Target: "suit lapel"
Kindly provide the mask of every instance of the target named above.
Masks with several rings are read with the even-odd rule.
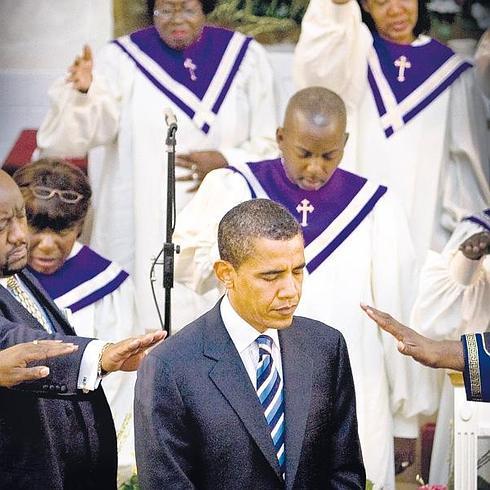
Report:
[[[204,355],[217,361],[214,367],[210,372],[210,378],[232,407],[259,448],[281,481],[280,469],[262,407],[237,350],[227,332],[220,315],[219,302],[206,318],[204,338]]]
[[[300,459],[310,405],[311,397],[313,363],[310,357],[301,350],[302,339],[299,334],[301,327],[295,318],[292,327],[279,332],[284,383],[285,409],[285,422],[286,478],[286,488],[292,488]]]

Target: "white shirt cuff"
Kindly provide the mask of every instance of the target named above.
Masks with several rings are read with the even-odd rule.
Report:
[[[398,414],[394,416],[394,437],[403,438],[408,438],[417,439],[419,430],[418,425],[418,416],[409,417],[405,417]]]
[[[102,349],[107,342],[108,341],[94,340],[88,343],[83,354],[80,366],[77,388],[80,389],[86,393],[90,391],[95,391],[98,387],[102,378],[98,376],[98,363]]]

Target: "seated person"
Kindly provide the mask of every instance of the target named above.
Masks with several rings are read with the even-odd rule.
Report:
[[[78,335],[112,341],[144,333],[136,324],[135,305],[133,286],[128,274],[118,266],[77,241],[81,231],[90,203],[91,191],[87,178],[81,170],[63,161],[43,159],[23,167],[16,172],[13,177],[20,189],[25,201],[31,246],[28,265],[29,269],[53,299],[59,308],[65,311],[68,319]],[[112,410],[118,435],[119,453],[119,480],[128,479],[134,466],[134,458],[132,418],[132,403],[135,374],[125,375],[117,373],[102,382]]]

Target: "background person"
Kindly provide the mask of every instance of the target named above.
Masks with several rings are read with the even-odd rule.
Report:
[[[167,156],[165,152],[165,136],[167,132],[163,110],[171,107],[178,120],[178,164],[189,169],[184,174],[199,181],[210,169],[236,162],[265,157],[275,150],[273,137],[276,123],[272,73],[265,51],[257,42],[239,33],[206,25],[206,16],[214,7],[214,0],[156,0],[152,26],[118,39],[103,48],[94,62],[88,46],[70,67],[68,79],[56,82],[50,92],[52,108],[38,131],[38,145],[43,156],[81,156],[94,147],[103,146],[103,162],[89,170],[95,196],[94,203],[95,211],[91,245],[104,256],[117,261],[132,275],[139,299],[139,311],[144,325],[156,325],[158,320],[152,297],[149,278],[151,262],[163,245],[165,226]],[[174,293],[174,324],[182,326],[195,318],[199,310],[207,309],[208,303],[177,286]],[[195,187],[196,181],[177,184],[177,208],[181,208],[191,196],[187,191]],[[157,298],[163,297],[161,286],[157,284]]]
[[[300,299],[305,258],[301,227],[285,208],[269,200],[259,199],[242,203],[231,210],[221,220],[218,233],[219,259],[214,265],[215,274],[228,292],[214,308],[168,340],[168,348],[163,345],[152,351],[138,373],[135,397],[135,421],[138,473],[142,489],[169,488],[213,489],[218,488],[268,489],[299,488],[364,489],[366,481],[357,431],[354,388],[346,345],[339,332],[317,321],[293,316]]]
[[[0,170],[0,350],[22,343],[50,339],[63,340],[79,346],[72,354],[45,360],[50,372],[48,377],[29,383],[19,384],[12,389],[0,388],[0,473],[3,486],[22,490],[49,487],[58,490],[69,488],[84,488],[88,489],[115,488],[117,463],[116,438],[110,410],[103,392],[99,385],[103,375],[119,370],[128,371],[135,370],[148,349],[164,338],[165,333],[161,331],[124,340],[114,344],[77,336],[63,315],[32,275],[23,270],[27,263],[29,245],[25,207],[21,193],[12,179],[4,172]]]
[[[82,229],[90,203],[91,189],[88,180],[81,170],[62,161],[45,159],[25,166],[18,170],[13,177],[20,189],[25,202],[29,232],[30,247],[28,267],[30,271],[52,298],[60,309],[68,312],[68,319],[77,335],[115,341],[144,333],[144,328],[138,325],[133,284],[127,273],[118,266],[77,241]],[[103,381],[104,390],[110,405],[118,437],[118,478],[121,483],[129,478],[135,467],[133,420],[132,413],[135,373],[116,373]]]
[[[294,76],[298,88],[314,85],[324,86],[338,93],[347,105],[349,139],[343,166],[388,186],[401,200],[412,231],[417,256],[421,264],[429,247],[439,252],[447,242],[450,233],[464,216],[481,210],[490,202],[488,137],[485,108],[471,65],[448,48],[425,34],[430,26],[425,0],[360,0],[311,0],[302,22],[302,29],[294,60]]]

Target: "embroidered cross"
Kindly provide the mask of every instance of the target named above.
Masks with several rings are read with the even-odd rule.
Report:
[[[184,67],[189,70],[190,77],[192,81],[196,81],[197,79],[197,75],[196,77],[195,71],[197,68],[197,67],[193,62],[191,58],[186,58],[184,62]]]
[[[405,81],[405,70],[409,68],[411,68],[411,64],[406,57],[407,56],[401,55],[396,61],[395,59],[394,65],[399,68],[397,80],[401,82]]]
[[[302,213],[302,217],[301,226],[305,227],[308,226],[307,219],[307,217],[308,213],[312,213],[315,209],[307,199],[303,199],[300,204],[299,203],[296,209],[298,213]]]

